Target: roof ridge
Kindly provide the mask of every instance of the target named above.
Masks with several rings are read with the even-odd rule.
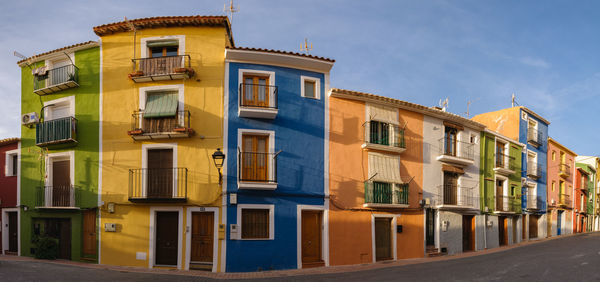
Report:
[[[291,55],[299,56],[316,59],[332,62],[335,62],[335,60],[330,58],[319,56],[301,53],[297,52],[281,50],[264,48],[250,47],[242,47],[239,46],[235,47],[227,47],[227,49],[240,50],[253,51],[266,52]]]
[[[98,43],[97,41],[90,40],[88,41],[74,44],[59,48],[49,51],[34,55],[31,56],[27,58],[21,60],[16,63],[20,65],[26,61],[29,60],[43,56],[51,54],[57,52],[77,47],[84,46],[84,45]]]

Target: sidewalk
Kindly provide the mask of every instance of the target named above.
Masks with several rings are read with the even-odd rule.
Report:
[[[394,261],[388,261],[368,264],[337,266],[323,267],[304,269],[280,270],[258,272],[236,273],[217,273],[198,271],[175,270],[165,269],[154,269],[135,267],[116,266],[92,264],[87,263],[62,260],[39,260],[34,258],[5,255],[0,255],[0,261],[26,261],[78,267],[137,273],[150,273],[200,277],[218,279],[252,279],[284,277],[304,275],[312,275],[353,272],[393,267],[416,264],[450,260],[477,256],[510,250],[511,249],[552,240],[584,235],[590,233],[578,233],[549,238],[537,239],[508,246],[474,252],[462,253],[457,255],[428,258],[423,258],[405,259]]]

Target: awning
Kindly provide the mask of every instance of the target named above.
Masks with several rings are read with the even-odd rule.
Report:
[[[144,118],[170,117],[175,116],[177,112],[178,100],[177,93],[157,93],[155,94],[148,94],[144,113]]]
[[[161,41],[157,41],[147,42],[146,46],[149,48],[156,47],[163,47],[178,46],[179,44],[178,40],[165,40]]]

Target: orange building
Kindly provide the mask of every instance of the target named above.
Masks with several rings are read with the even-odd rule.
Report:
[[[329,188],[330,194],[329,231],[330,265],[346,265],[424,256],[424,216],[421,204],[423,193],[423,111],[426,107],[394,99],[363,93],[339,89],[331,89],[329,108],[330,127],[329,146]]]

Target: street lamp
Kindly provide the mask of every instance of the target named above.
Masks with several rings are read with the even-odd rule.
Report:
[[[217,149],[212,155],[213,160],[215,165],[218,170],[219,176],[219,185],[222,185],[222,178],[221,169],[223,166],[225,155],[220,149],[221,148],[217,148]]]

